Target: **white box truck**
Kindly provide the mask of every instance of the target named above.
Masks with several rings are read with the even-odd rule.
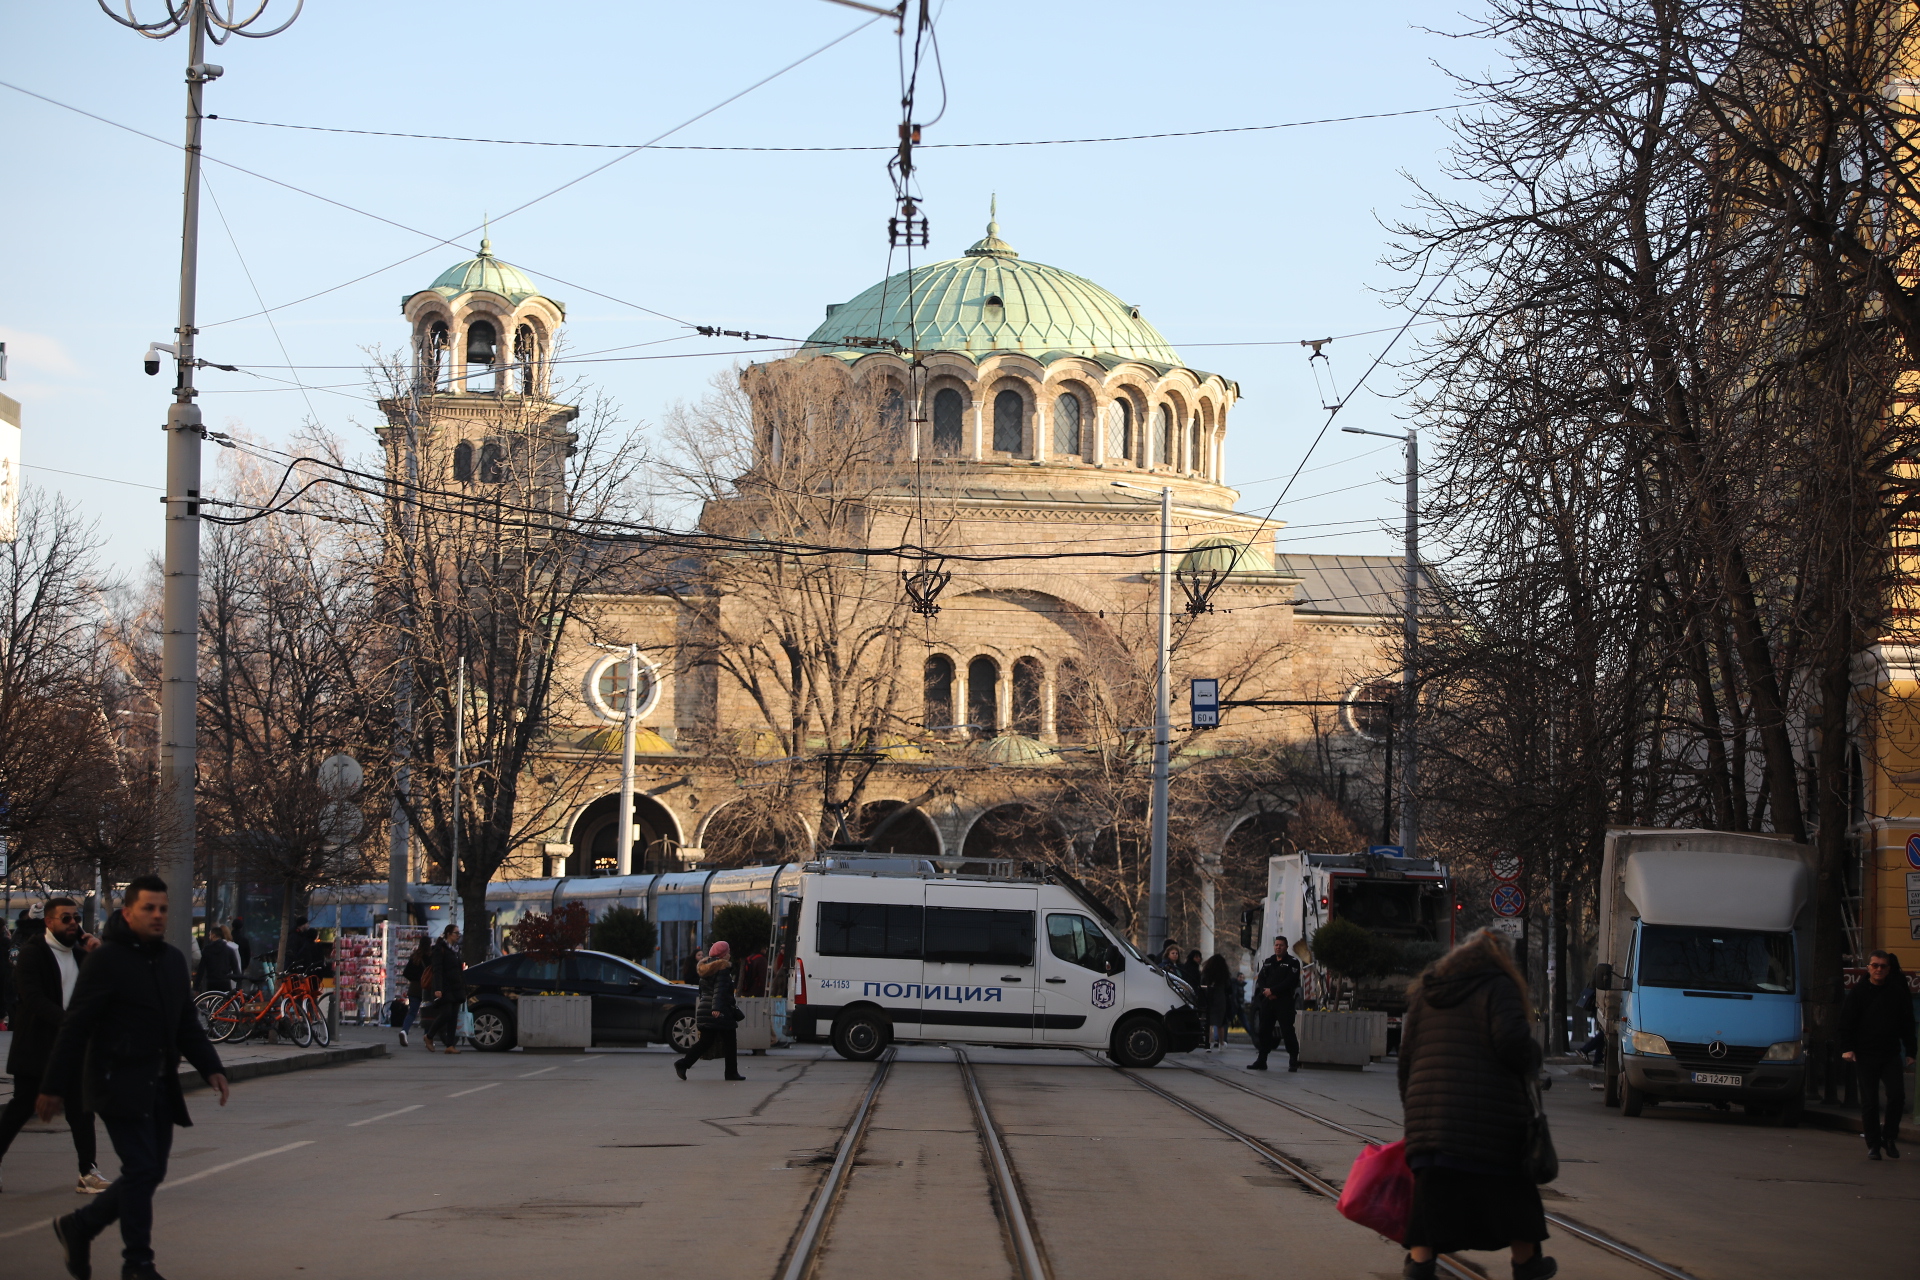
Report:
[[[1811,939],[1812,851],[1809,846],[1770,836],[1681,829],[1612,829],[1606,836],[1601,884],[1599,955],[1593,983],[1606,1036],[1605,1100],[1632,1117],[1664,1099],[1742,1104],[1751,1113],[1798,1124],[1805,1087],[1802,1004]]]

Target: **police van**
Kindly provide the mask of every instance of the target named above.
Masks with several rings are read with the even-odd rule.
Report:
[[[1068,874],[1042,865],[1029,877],[941,874],[924,858],[830,857],[803,867],[796,897],[782,914],[782,950],[793,959],[789,991],[789,1030],[802,1041],[826,1035],[841,1057],[872,1061],[893,1041],[1101,1050],[1122,1066],[1151,1067],[1168,1052],[1187,1052],[1200,1042],[1201,1025],[1187,984],[1150,963],[1124,939],[1103,904]]]

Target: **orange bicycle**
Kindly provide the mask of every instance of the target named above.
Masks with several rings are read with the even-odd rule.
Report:
[[[270,993],[238,991],[204,993],[196,1002],[208,1037],[217,1042],[244,1041],[258,1031],[277,1031],[301,1047],[308,1047],[318,1038],[323,1047],[330,1042],[330,1030],[316,997],[320,979],[314,974],[289,972],[281,975]]]

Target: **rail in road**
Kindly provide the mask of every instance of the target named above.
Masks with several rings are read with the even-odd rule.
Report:
[[[855,1167],[864,1142],[875,1103],[892,1072],[896,1051],[889,1047],[880,1058],[867,1089],[836,1145],[835,1155],[775,1273],[779,1280],[809,1280],[825,1252],[829,1231],[842,1204],[849,1175]],[[1002,1227],[1018,1280],[1051,1280],[1051,1270],[1034,1229],[1019,1180],[966,1053],[958,1046],[951,1048],[991,1177],[992,1207]]]
[[[1251,1135],[1196,1104],[1154,1084],[1135,1071],[1124,1069],[1087,1050],[1087,1056],[1242,1144],[1316,1192],[1337,1200],[1341,1189],[1261,1139]],[[1547,1220],[1571,1237],[1636,1264],[1670,1280],[1697,1280],[1689,1273],[1561,1214],[1546,1212]],[[1380,1139],[1238,1080],[1208,1069],[1182,1064],[1186,1071],[1288,1111],[1368,1145],[1383,1145]],[[1483,1273],[1470,1264],[1443,1254],[1441,1264],[1457,1280],[1481,1280]]]

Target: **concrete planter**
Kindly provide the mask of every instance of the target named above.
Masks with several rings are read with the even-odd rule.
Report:
[[[587,996],[523,996],[517,1002],[517,1041],[521,1048],[530,1051],[584,1051],[592,1045],[591,998]]]
[[[1388,1016],[1384,1012],[1366,1011],[1303,1011],[1298,1017],[1297,1028],[1303,1064],[1362,1069],[1372,1057],[1384,1055]]]
[[[773,1023],[773,999],[766,997],[736,997],[736,1005],[745,1017],[736,1027],[737,1045],[739,1051],[761,1053],[774,1045]]]

